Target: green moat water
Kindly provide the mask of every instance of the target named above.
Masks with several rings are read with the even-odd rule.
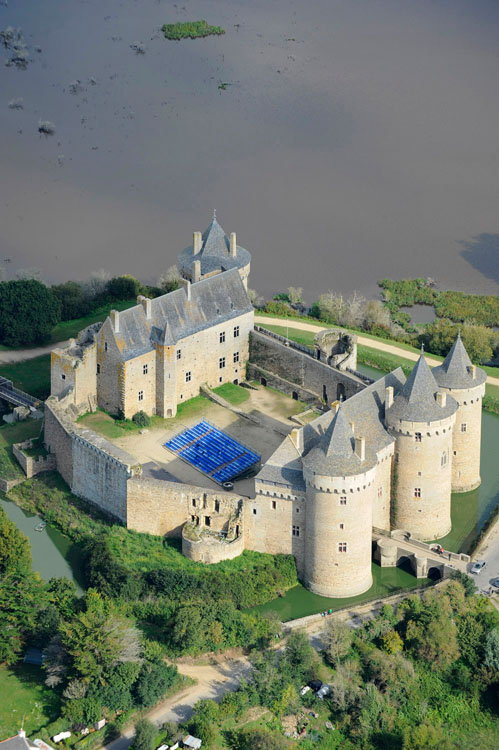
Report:
[[[1,497],[0,502],[1,506],[6,512],[8,516],[30,540],[33,568],[46,581],[53,577],[65,577],[74,581],[80,592],[83,587],[83,555],[80,548],[57,530],[48,525],[41,531],[36,531],[36,526],[44,520],[40,517],[26,512],[10,501]]]

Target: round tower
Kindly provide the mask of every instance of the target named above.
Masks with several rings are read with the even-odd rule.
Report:
[[[484,370],[473,365],[470,360],[459,334],[456,341],[442,364],[431,371],[441,392],[452,396],[458,404],[452,442],[452,492],[466,492],[474,489],[481,484],[480,466],[482,403],[487,376]]]
[[[458,404],[450,395],[438,392],[437,384],[422,354],[403,387],[395,397],[393,404],[385,411],[386,425],[396,441],[393,483],[393,519],[395,528],[404,529],[420,540],[430,540],[444,537],[451,529],[451,486],[452,436]]]
[[[303,473],[306,485],[305,584],[313,593],[328,597],[347,597],[361,594],[372,586],[371,558],[372,542],[372,511],[376,488],[376,454],[366,453],[365,438],[354,439],[353,431],[341,406],[316,446],[303,457]]]
[[[214,211],[212,221],[204,233],[198,232],[193,232],[193,244],[181,251],[178,256],[178,267],[182,277],[194,283],[203,279],[234,268],[238,269],[241,278],[246,289],[250,272],[251,254],[245,249],[237,245],[235,231],[227,236],[218,222]]]

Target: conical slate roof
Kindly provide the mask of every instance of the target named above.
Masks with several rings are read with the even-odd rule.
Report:
[[[308,471],[325,476],[340,476],[360,474],[373,466],[372,462],[362,461],[355,453],[355,441],[353,431],[341,405],[318,442],[303,459],[303,465]]]
[[[239,246],[236,247],[236,257],[230,256],[230,240],[219,223],[214,212],[211,223],[202,235],[202,243],[200,251],[195,254],[192,245],[181,251],[178,256],[178,262],[179,270],[191,274],[193,261],[198,259],[201,263],[201,274],[205,275],[210,273],[224,271],[234,268],[242,268],[251,263],[251,254],[245,249]]]
[[[485,371],[480,368],[476,368],[475,373],[475,378],[472,377],[472,364],[467,353],[459,333],[452,347],[441,366],[436,367],[431,371],[434,377],[439,386],[446,388],[465,389],[475,387],[484,383],[487,377]]]
[[[422,353],[404,385],[395,398],[392,406],[387,411],[387,415],[391,421],[393,418],[408,421],[425,422],[443,419],[453,414],[457,408],[457,402],[451,397],[447,395],[446,404],[443,408],[436,402],[436,394],[438,390],[438,386]]]

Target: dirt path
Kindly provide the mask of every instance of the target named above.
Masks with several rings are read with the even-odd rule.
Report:
[[[358,344],[390,354],[396,355],[415,362],[419,357],[418,353],[409,351],[395,345],[386,343],[380,340],[363,337],[361,334],[356,333],[358,340]],[[255,315],[255,320],[257,324],[268,325],[288,326],[295,329],[314,332],[325,330],[328,326],[321,326],[299,321],[269,317],[262,315]],[[487,376],[487,383],[491,385],[499,386],[499,377]],[[425,358],[429,365],[434,366],[441,364],[439,360],[435,359],[430,356],[426,355]]]
[[[53,349],[66,347],[69,343],[69,340],[55,343],[45,346],[26,349],[12,350],[0,350],[0,364],[10,364],[25,361],[45,354],[49,354]]]

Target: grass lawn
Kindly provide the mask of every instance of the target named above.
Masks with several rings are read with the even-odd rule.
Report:
[[[14,667],[0,666],[0,736],[2,740],[17,734],[20,729],[24,719],[24,728],[28,737],[34,738],[42,728],[52,722],[59,716],[60,701],[57,693],[43,684],[44,673],[40,667],[22,664]]]
[[[55,343],[76,337],[81,330],[94,323],[104,321],[109,314],[110,309],[114,309],[120,311],[127,309],[137,304],[135,299],[130,300],[118,301],[101,306],[88,315],[81,318],[63,321],[56,325],[51,334],[50,343]]]
[[[213,389],[213,392],[233,405],[238,405],[249,399],[249,391],[241,386],[231,383],[227,383]]]
[[[13,443],[21,442],[28,439],[39,435],[42,425],[40,420],[29,419],[9,425],[2,421],[0,424],[0,476],[5,479],[14,479],[24,477],[24,473],[12,453],[12,447]]]
[[[368,601],[387,596],[402,591],[420,587],[428,584],[428,579],[418,579],[411,573],[400,567],[392,568],[381,568],[377,563],[372,563],[373,584],[367,592],[358,596],[345,598],[327,598],[316,595],[306,589],[300,584],[289,589],[284,596],[250,609],[261,614],[272,611],[276,612],[281,620],[285,621],[310,615],[330,609],[335,610],[362,604]]]
[[[17,363],[4,364],[0,366],[0,376],[1,376],[13,381],[14,386],[37,398],[44,400],[50,395],[50,354],[46,354],[41,356]]]

